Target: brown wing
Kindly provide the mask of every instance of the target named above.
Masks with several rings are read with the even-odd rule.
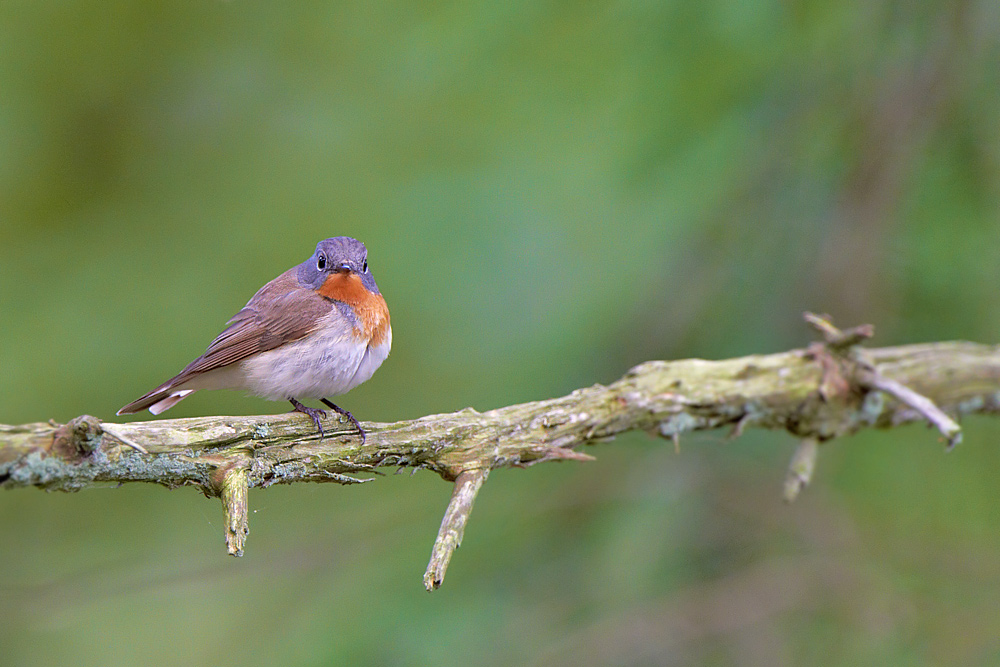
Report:
[[[298,284],[292,268],[259,290],[243,309],[230,319],[227,328],[210,344],[205,353],[195,360],[167,384],[176,385],[196,374],[202,373],[240,361],[254,354],[272,349],[303,338],[315,328],[319,319],[330,312],[333,304],[311,290],[301,288]]]
[[[238,362],[256,353],[266,351],[303,338],[317,326],[317,322],[334,307],[333,303],[312,291],[299,286],[292,269],[273,280],[259,290],[243,309],[230,319],[227,327],[209,346],[205,353],[193,361],[176,376],[119,410],[118,414],[131,414],[147,408],[168,397],[173,389],[196,375]],[[161,411],[171,407],[167,404]]]
[[[176,376],[119,410],[117,414],[131,414],[147,408],[170,396],[172,389],[196,375],[240,361],[256,353],[272,349],[303,338],[315,328],[319,319],[330,312],[333,304],[311,290],[299,287],[292,269],[270,282],[258,291],[242,310],[229,320],[229,325],[210,345],[204,354],[197,358]],[[169,408],[172,403],[161,408],[158,412]]]

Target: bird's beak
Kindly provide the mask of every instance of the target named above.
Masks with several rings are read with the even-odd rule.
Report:
[[[343,263],[336,268],[335,272],[340,273],[350,273],[352,269],[348,263]]]

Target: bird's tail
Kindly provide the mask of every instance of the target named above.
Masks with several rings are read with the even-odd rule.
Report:
[[[148,393],[118,410],[117,415],[134,414],[148,408],[152,414],[157,415],[168,409],[194,391],[194,389],[177,389],[168,383]]]

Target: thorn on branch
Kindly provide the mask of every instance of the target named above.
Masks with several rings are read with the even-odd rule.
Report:
[[[114,438],[125,445],[141,453],[149,455],[149,452],[143,446],[124,435],[119,424],[102,423],[101,428],[103,432],[109,434]]]
[[[751,421],[751,414],[746,411],[733,426],[726,439],[728,441],[736,440],[742,436],[746,426]]]
[[[557,446],[553,447],[549,446],[544,448],[544,457],[542,460],[548,461],[553,460],[567,460],[583,462],[589,462],[598,460],[594,456],[566,447]]]
[[[833,325],[829,315],[818,315],[806,311],[803,315],[806,322],[823,336],[825,344],[830,347],[839,350],[851,347],[873,337],[874,333],[874,326],[870,324],[864,324],[843,331]]]
[[[519,461],[509,464],[514,467],[523,468],[527,468],[536,464],[556,460],[568,460],[584,462],[595,461],[596,458],[588,454],[574,450],[568,447],[544,445],[539,445],[532,448],[530,453],[531,457],[522,457]]]
[[[452,496],[442,521],[424,578],[425,587],[429,592],[441,586],[450,560],[456,548],[460,545],[472,506],[479,491],[489,475],[488,467],[461,472],[456,479]]]
[[[882,391],[892,396],[904,404],[909,406],[925,417],[930,424],[939,430],[946,440],[949,451],[961,442],[962,434],[960,425],[956,422],[928,398],[898,382],[885,377],[873,369],[863,369],[859,374],[859,382],[865,387]]]
[[[372,481],[375,479],[373,478],[358,478],[343,474],[326,470],[319,471],[319,477],[316,481],[324,481],[332,482],[344,485],[360,484]]]
[[[804,438],[798,445],[790,463],[784,486],[784,498],[786,502],[793,502],[797,497],[800,491],[810,483],[815,467],[818,456],[819,441],[815,438]]]
[[[221,497],[223,505],[226,543],[229,554],[238,557],[242,556],[245,539],[249,532],[248,521],[248,474],[246,469],[242,467],[234,467],[225,472],[221,487]]]

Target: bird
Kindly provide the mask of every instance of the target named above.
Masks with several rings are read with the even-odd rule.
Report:
[[[323,438],[322,419],[327,417],[325,410],[305,406],[298,399],[318,399],[333,411],[346,417],[359,431],[363,445],[367,434],[352,414],[329,401],[327,397],[341,395],[369,379],[389,355],[392,338],[389,310],[368,266],[366,245],[352,237],[341,236],[320,240],[310,258],[265,284],[233,318],[202,354],[171,379],[117,411],[117,415],[134,414],[146,409],[156,416],[199,389],[241,389],[269,400],[288,400],[296,411],[310,417]]]

